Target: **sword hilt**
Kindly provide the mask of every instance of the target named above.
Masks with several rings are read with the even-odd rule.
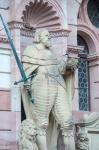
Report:
[[[31,102],[34,103],[34,97],[32,95],[30,90],[28,90],[28,95],[30,99]],[[14,82],[14,85],[17,85],[19,83],[24,82],[24,80],[21,80],[17,82]]]
[[[14,85],[16,85],[22,82],[24,82],[23,78],[22,80],[16,81],[15,80]]]
[[[14,85],[16,85],[22,82],[26,82],[28,79],[32,78],[36,76],[35,72],[34,74],[33,74],[27,78],[26,79],[26,80],[20,79],[22,80],[16,81],[15,80]]]

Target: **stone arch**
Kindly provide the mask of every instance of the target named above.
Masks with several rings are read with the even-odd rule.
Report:
[[[46,5],[46,7],[50,8],[56,13],[52,16],[58,18],[56,19],[56,23],[57,25],[57,21],[60,25],[60,29],[62,25],[62,21],[63,23],[65,18],[66,19],[65,15],[62,10],[62,9],[56,0],[55,1],[49,0],[21,0],[16,9],[16,20],[21,21],[22,21],[22,18],[21,18],[23,14],[23,10],[24,12],[27,8],[29,6],[32,4],[39,4],[40,7],[40,4],[42,8],[42,5]]]
[[[92,31],[94,30],[92,30],[86,26],[82,25],[78,25],[78,34],[83,37],[83,38],[86,42],[88,46],[89,50],[89,54],[96,53],[96,52],[98,48],[97,46],[98,42],[96,34]]]
[[[82,2],[79,8],[78,15],[79,17],[80,15],[80,19],[87,23],[88,23],[88,20],[90,23],[87,11],[87,7],[88,3],[89,0],[82,0]],[[79,18],[78,17],[78,19],[79,19]]]
[[[77,10],[78,16],[79,14],[79,10],[83,1],[84,0],[75,0],[78,4]]]
[[[98,31],[99,33],[99,29],[92,24],[88,15],[87,7],[89,0],[82,0],[82,2],[79,8],[78,15],[78,24],[80,20],[81,23],[81,20],[83,24],[86,24],[97,33]]]

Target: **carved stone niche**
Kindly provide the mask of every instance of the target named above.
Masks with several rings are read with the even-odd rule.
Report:
[[[45,2],[41,0],[37,1],[38,0],[34,0],[34,2],[31,2],[27,5],[26,5],[24,10],[23,13],[22,19],[25,24],[25,27],[30,28],[32,27],[33,29],[40,28],[45,28],[43,27],[51,28],[55,28],[53,29],[58,28],[58,30],[61,26],[60,20],[59,15],[58,17],[56,10],[53,8],[54,7],[48,4],[50,3],[46,2]]]
[[[85,115],[82,121],[81,122],[76,124],[76,150],[98,150],[99,148],[99,139],[98,141],[99,137],[99,113],[93,113],[89,115]]]

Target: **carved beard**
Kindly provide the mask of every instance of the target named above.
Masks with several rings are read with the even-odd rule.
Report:
[[[47,42],[42,42],[47,49],[50,49],[51,45],[51,42],[49,41],[45,41]]]

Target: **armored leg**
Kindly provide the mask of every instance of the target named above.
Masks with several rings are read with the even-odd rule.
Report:
[[[64,88],[60,87],[58,87],[58,95],[56,100],[55,105],[53,109],[53,113],[58,123],[59,124],[60,124],[62,132],[64,144],[65,146],[65,150],[75,150],[75,146],[74,137],[73,128],[72,113],[69,106],[68,101],[66,99],[66,90],[65,92]]]
[[[40,127],[37,131],[37,143],[39,150],[47,150],[47,146],[46,137],[46,129],[45,129],[41,127],[41,129]]]
[[[57,94],[57,85],[56,81],[55,81],[51,78],[47,77],[46,79],[44,74],[39,76],[39,75],[33,80],[33,84],[31,86],[31,91],[33,92],[32,94],[34,95],[35,99],[35,101],[33,105],[33,117],[35,120],[37,127],[37,143],[39,150],[47,150],[46,135],[46,131],[49,121],[49,115],[53,106],[55,99],[55,98]]]

